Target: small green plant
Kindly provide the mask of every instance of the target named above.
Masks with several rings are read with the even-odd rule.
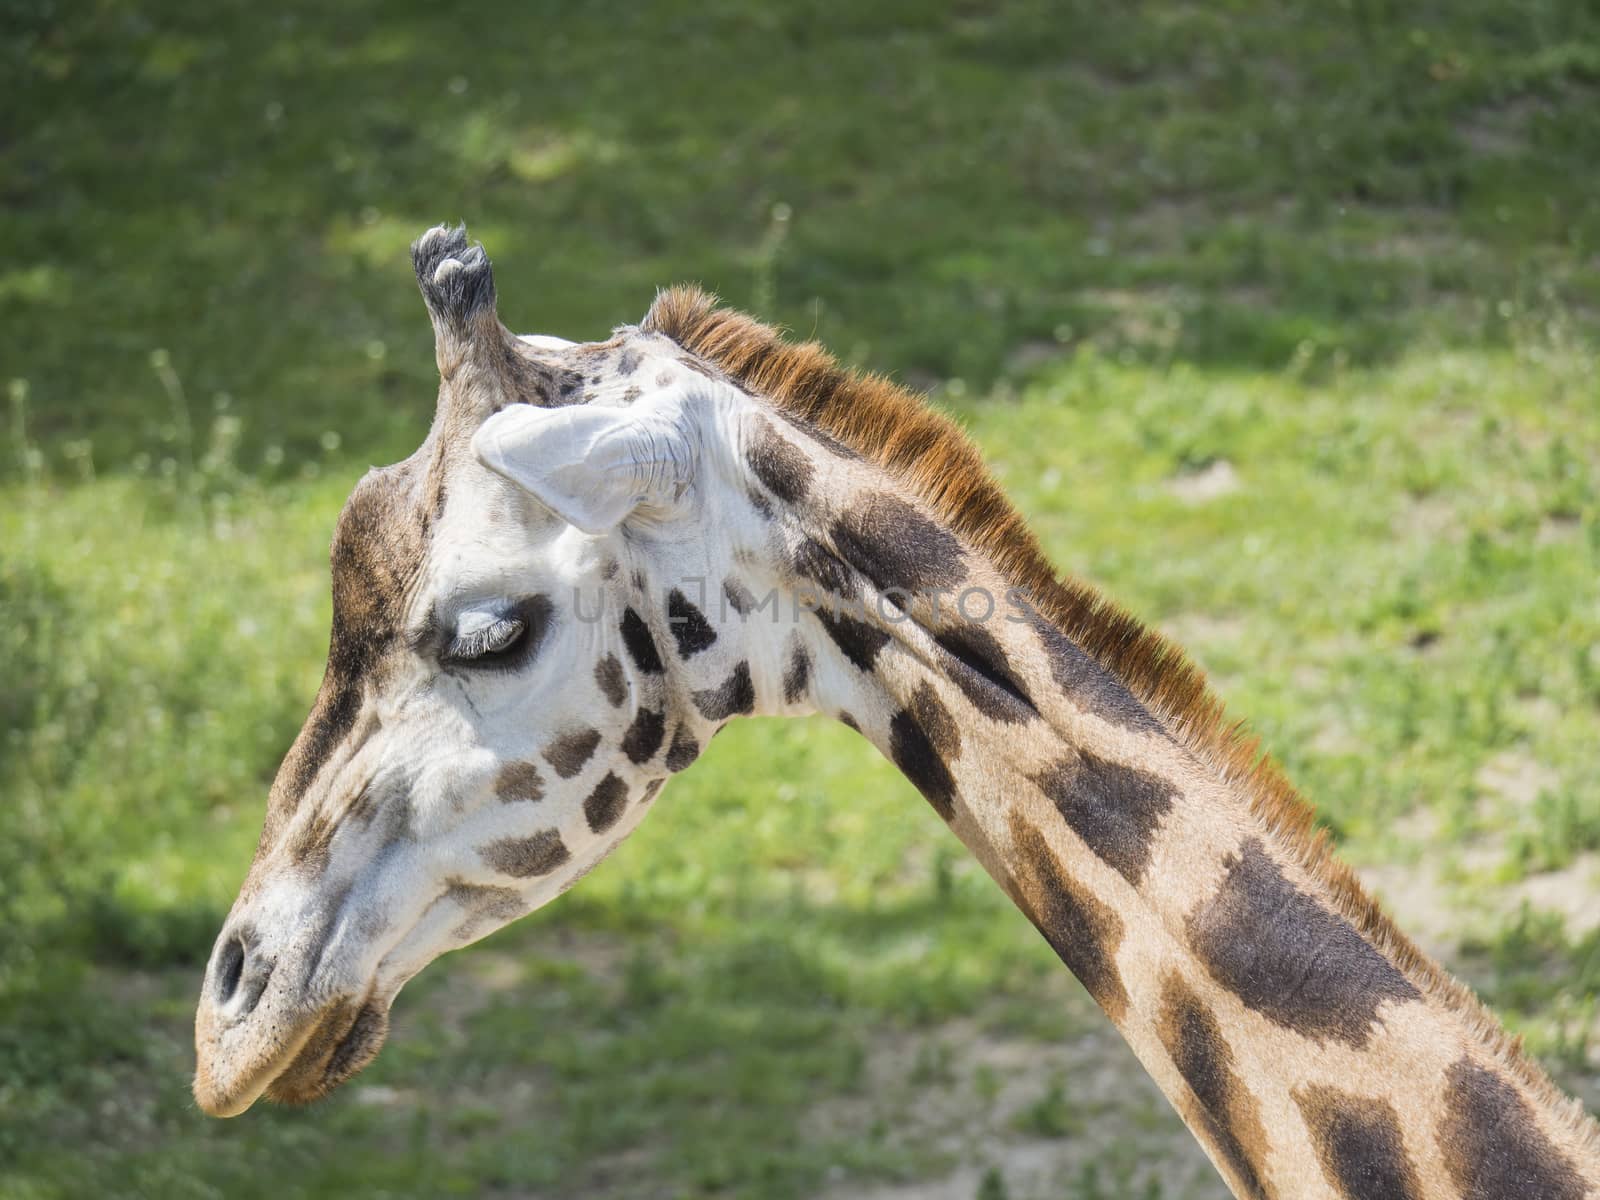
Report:
[[[1009,1200],[1010,1194],[1003,1175],[995,1166],[989,1166],[984,1171],[980,1179],[975,1195],[975,1200]]]
[[[1068,1136],[1082,1127],[1081,1119],[1067,1100],[1064,1084],[1059,1080],[1053,1081],[1042,1095],[1019,1111],[1014,1121],[1015,1127],[1021,1132],[1040,1137],[1055,1138]]]

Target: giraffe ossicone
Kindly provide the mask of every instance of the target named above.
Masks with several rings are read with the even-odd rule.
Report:
[[[862,733],[899,767],[1079,976],[1240,1196],[1578,1198],[1600,1194],[1600,1136],[1463,988],[1407,941],[1309,831],[1308,811],[1277,772],[1226,726],[1201,677],[1174,648],[1082,584],[1058,577],[970,444],[950,422],[898,386],[846,372],[816,345],[800,345],[688,288],[662,293],[643,322],[597,344],[512,334],[498,321],[490,261],[460,230],[438,228],[417,239],[412,258],[434,329],[441,384],[432,428],[413,456],[363,477],[338,518],[331,549],[333,619],[326,673],[306,723],[273,782],[259,847],[208,964],[197,1012],[195,1098],[207,1113],[233,1116],[260,1099],[311,1101],[343,1083],[377,1054],[396,993],[431,961],[556,898],[632,832],[670,776],[689,767],[720,726],[740,715],[827,713]]]

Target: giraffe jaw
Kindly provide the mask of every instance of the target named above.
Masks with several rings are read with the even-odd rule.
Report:
[[[245,1112],[264,1094],[273,1102],[305,1105],[323,1097],[359,1072],[376,1057],[387,1035],[389,999],[380,1000],[370,995],[360,1000],[336,1000],[313,1012],[289,1034],[254,1054],[231,1047],[224,1053],[217,1032],[197,1027],[197,1066],[192,1092],[199,1107],[212,1117],[233,1117]],[[232,1066],[242,1059],[243,1067]]]

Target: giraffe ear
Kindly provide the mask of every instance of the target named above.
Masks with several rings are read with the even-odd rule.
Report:
[[[491,416],[473,437],[473,451],[482,464],[513,482],[571,524],[589,534],[605,534],[641,507],[666,507],[680,499],[691,484],[696,456],[688,421],[679,404],[665,399],[654,402],[642,401],[627,409],[581,405],[554,408],[514,405]]]

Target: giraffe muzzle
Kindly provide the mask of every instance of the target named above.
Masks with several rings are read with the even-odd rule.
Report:
[[[197,1064],[193,1093],[201,1110],[214,1117],[232,1117],[247,1111],[262,1095],[282,1104],[307,1104],[324,1096],[370,1063],[380,1050],[388,1030],[388,1003],[369,997],[334,1000],[298,1019],[274,1019],[243,1045],[209,1023],[203,1011],[196,1028]]]
[[[341,932],[349,929],[336,904],[299,939],[277,946],[259,936],[251,918],[230,921],[217,942],[202,985],[195,1026],[196,1068],[193,1091],[201,1110],[222,1118],[245,1112],[262,1095],[282,1103],[306,1103],[323,1096],[374,1059],[386,1035],[392,989],[380,996],[377,984],[363,972],[333,967]]]

